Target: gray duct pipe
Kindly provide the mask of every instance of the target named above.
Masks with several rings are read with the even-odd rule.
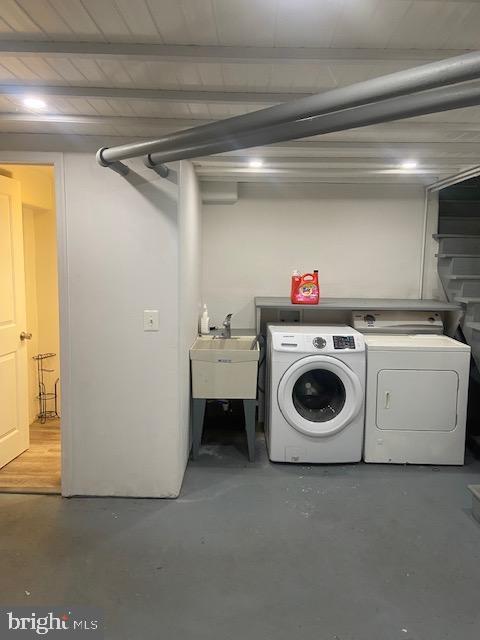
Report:
[[[314,117],[256,130],[250,133],[217,140],[209,143],[187,146],[167,152],[148,154],[149,165],[226,152],[234,150],[286,141],[310,136],[372,125],[380,123],[480,104],[480,84],[468,84],[437,89],[396,98]]]
[[[245,133],[254,130],[365,104],[459,82],[480,78],[480,52],[475,52],[464,55],[383,76],[341,88],[295,100],[251,113],[173,133],[153,141],[129,144],[100,149],[97,154],[98,161],[105,166],[114,161],[171,150],[207,142],[213,138],[226,137]]]

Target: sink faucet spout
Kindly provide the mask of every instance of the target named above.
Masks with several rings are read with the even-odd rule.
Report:
[[[230,339],[231,337],[231,321],[232,315],[231,313],[226,316],[224,321],[223,322],[223,326],[222,337],[225,338]]]

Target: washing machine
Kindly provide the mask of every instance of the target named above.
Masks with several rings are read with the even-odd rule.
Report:
[[[366,462],[461,465],[464,461],[466,417],[470,359],[470,346],[443,335],[366,335],[367,357],[367,378],[364,458]]]
[[[266,415],[265,429],[269,459],[276,462],[319,463],[339,463],[360,461],[362,456],[364,425],[365,372],[366,367],[364,335],[347,326],[301,326],[269,325],[267,335]]]

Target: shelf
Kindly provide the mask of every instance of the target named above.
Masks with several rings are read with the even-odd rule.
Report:
[[[446,301],[423,299],[411,299],[367,298],[321,298],[318,304],[314,305],[302,305],[292,304],[289,297],[278,297],[271,296],[267,297],[255,297],[255,305],[257,309],[287,309],[291,310],[300,309],[321,310],[348,311],[359,310],[376,310],[381,311],[386,310],[409,311],[461,311],[462,307],[458,304]]]

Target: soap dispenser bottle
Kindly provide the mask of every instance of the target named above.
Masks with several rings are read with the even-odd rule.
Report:
[[[203,310],[200,320],[200,331],[202,335],[208,335],[210,331],[210,326],[209,328],[210,321],[208,313],[207,305],[205,304],[204,303]]]

